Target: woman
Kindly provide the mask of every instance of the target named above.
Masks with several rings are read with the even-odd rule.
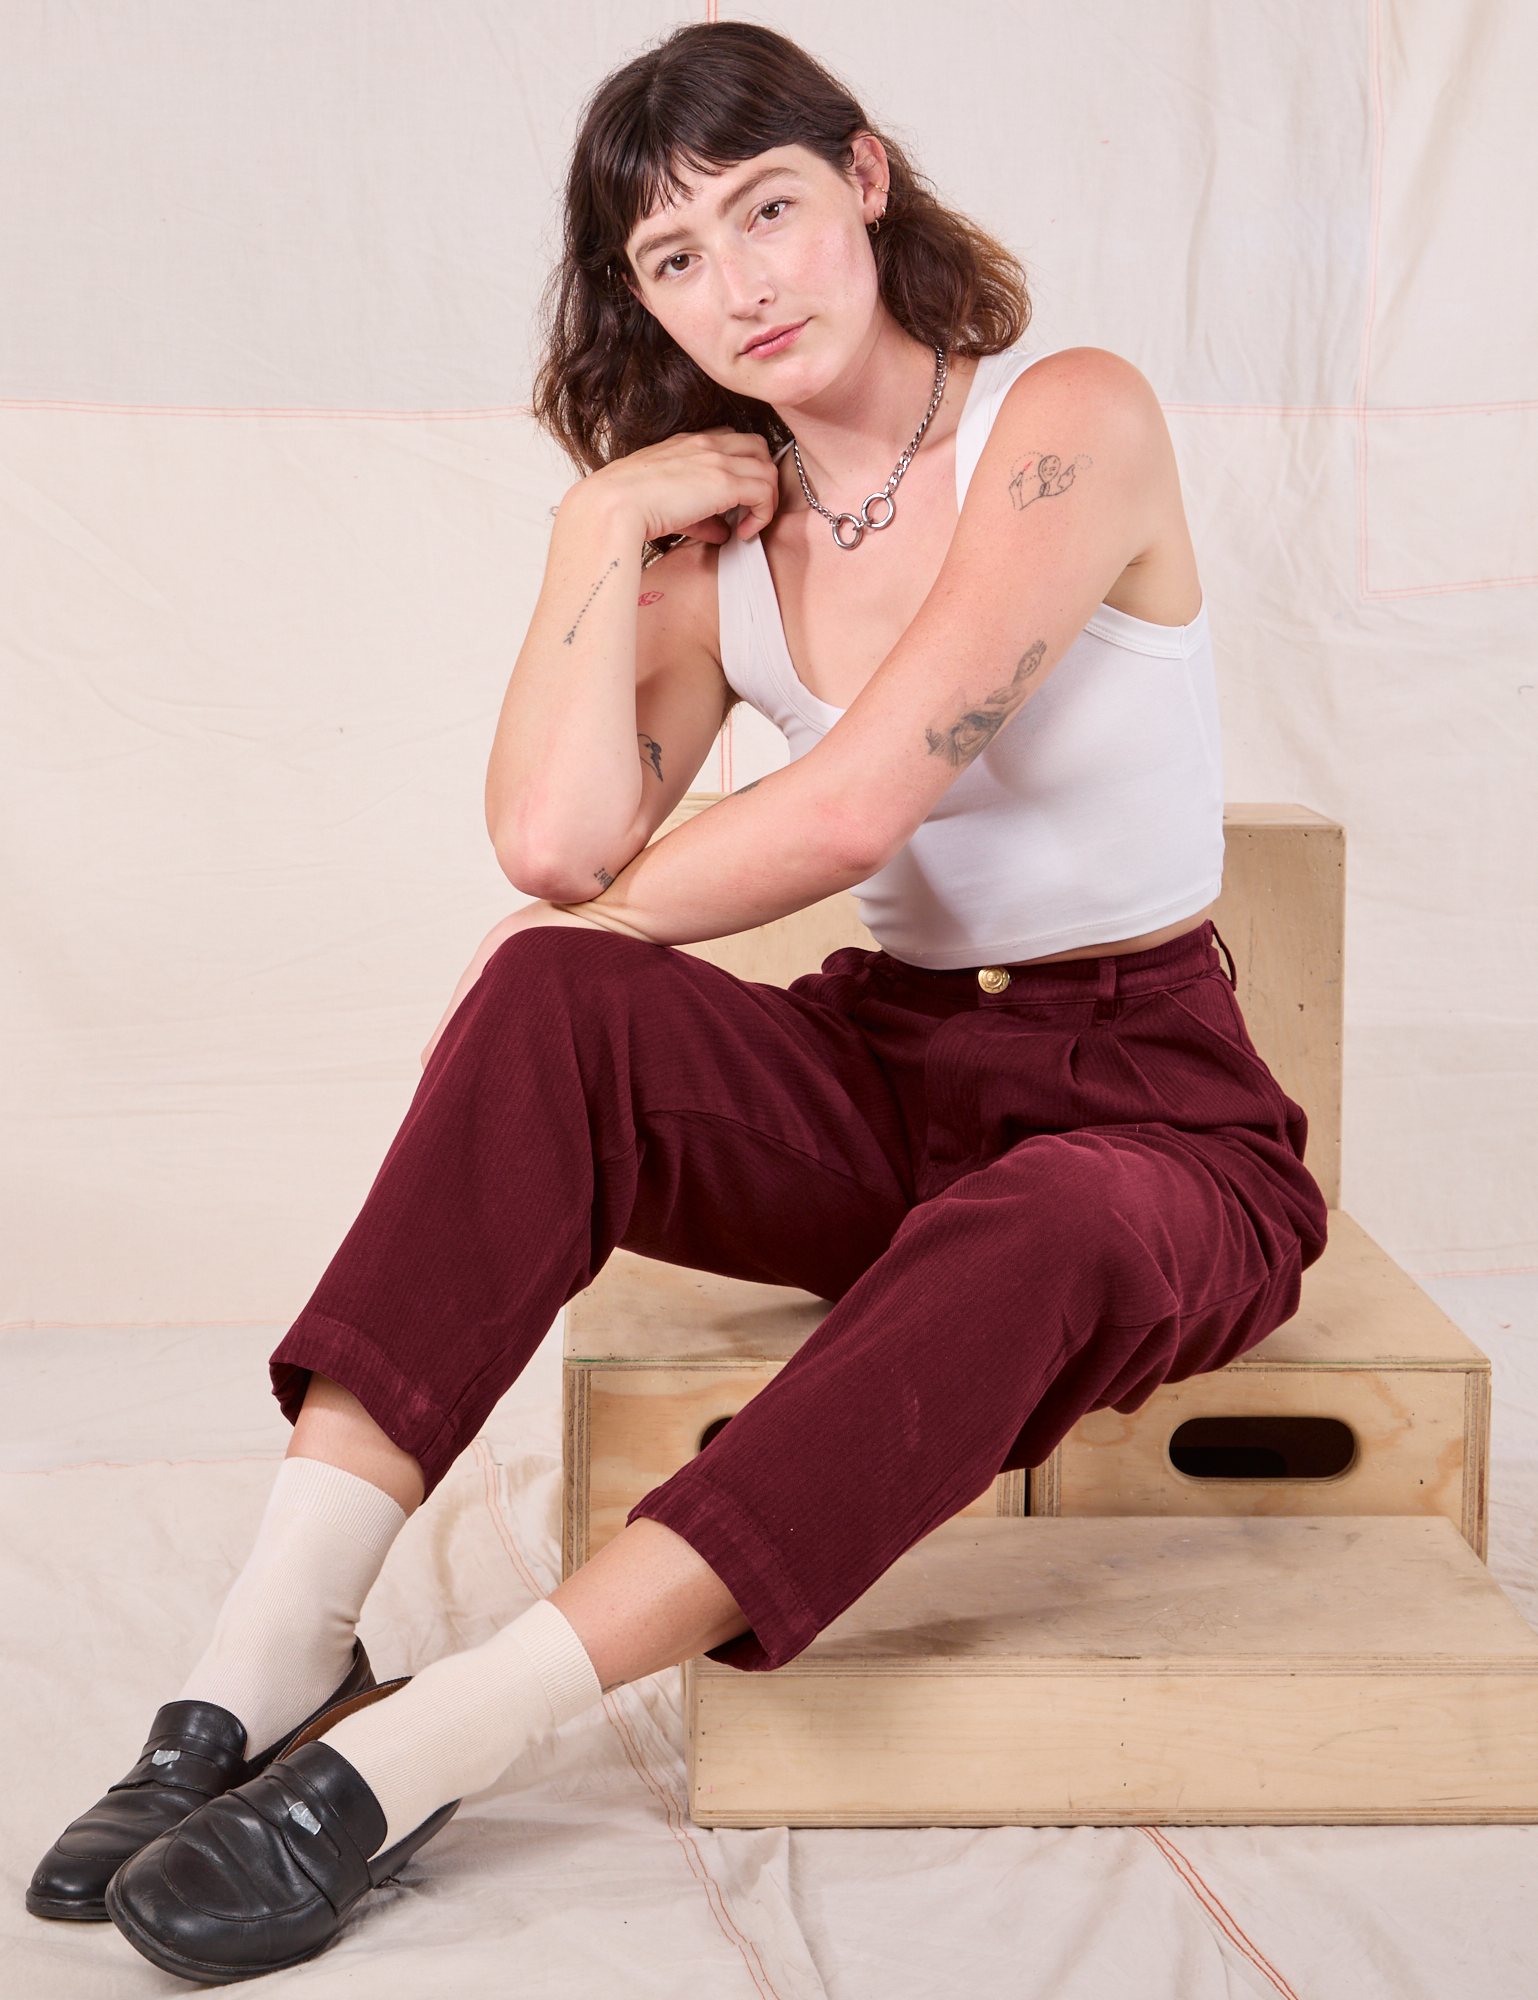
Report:
[[[531,1743],[613,1687],[709,1650],[749,1670],[785,1663],[922,1535],[974,1499],[1004,1467],[1040,1463],[1080,1414],[1232,1359],[1295,1310],[1300,1271],[1323,1247],[1324,1205],[1301,1163],[1305,1124],[1250,1049],[1206,921],[1221,873],[1221,798],[1210,647],[1172,451],[1153,393],[1130,365],[1097,350],[1023,354],[1024,286],[1008,254],[938,204],[849,96],[799,49],[763,29],[690,27],[611,77],[589,107],[567,186],[567,243],[537,407],[588,474],[567,493],[491,754],[487,822],[509,879],[538,898],[484,941],[427,1053],[424,1080],[356,1225],[272,1364],[295,1435],[253,1551],[182,1694],[159,1712],[141,1763],[44,1858],[28,1900],[40,1915],[110,1916],[155,1963],[198,1980],[246,1978],[321,1950],[351,1908]],[[527,1360],[555,1313],[619,1244],[673,1262],[811,1289],[838,1302],[790,1366],[584,1568],[489,1643],[376,1691],[353,1629],[389,1543]],[[842,952],[787,992],[747,985],[668,947],[742,930],[858,884],[880,953]],[[739,696],[785,729],[791,764],[648,847]]]

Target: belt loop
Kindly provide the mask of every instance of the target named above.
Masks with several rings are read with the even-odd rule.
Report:
[[[1215,924],[1211,926],[1214,945],[1221,955],[1221,959],[1226,962],[1225,975],[1232,989],[1237,989],[1236,967],[1231,951],[1217,930]]]
[[[1098,959],[1098,976],[1096,990],[1096,1001],[1112,1000],[1115,996],[1117,989],[1117,975],[1118,961],[1113,955]]]

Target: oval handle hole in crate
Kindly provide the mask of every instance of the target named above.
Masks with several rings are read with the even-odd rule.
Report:
[[[1356,1438],[1348,1425],[1337,1419],[1303,1415],[1241,1416],[1192,1418],[1180,1426],[1169,1439],[1168,1456],[1177,1470],[1193,1478],[1323,1480],[1345,1472],[1356,1456]]]
[[[725,1428],[731,1420],[731,1416],[722,1416],[708,1423],[701,1432],[696,1450],[703,1451]]]

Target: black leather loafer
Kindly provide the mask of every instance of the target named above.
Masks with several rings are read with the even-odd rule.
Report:
[[[393,1875],[457,1811],[458,1800],[441,1807],[393,1847],[369,1857],[386,1832],[385,1814],[365,1780],[341,1754],[321,1740],[300,1742],[258,1777],[214,1799],[122,1866],[106,1891],[109,1916],[130,1943],[157,1967],[189,1980],[209,1984],[230,1983],[299,1964],[324,1950],[365,1895]],[[374,1692],[378,1699],[404,1683],[397,1680]],[[311,1727],[317,1730],[341,1718],[336,1713]]]
[[[336,1704],[376,1685],[362,1642],[355,1640],[349,1673],[321,1709],[253,1758],[245,1758],[245,1728],[231,1712],[213,1703],[182,1699],[164,1705],[157,1713],[139,1762],[87,1812],[74,1820],[39,1863],[25,1896],[27,1910],[42,1918],[106,1922],[105,1890],[112,1876],[126,1860],[215,1797],[256,1776]]]

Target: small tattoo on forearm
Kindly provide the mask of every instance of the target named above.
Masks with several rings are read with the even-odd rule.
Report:
[[[638,598],[638,608],[648,607],[661,600],[665,593],[653,590],[642,592]]]
[[[1038,671],[1047,652],[1045,641],[1038,639],[1019,657],[1010,682],[993,690],[976,707],[965,710],[949,728],[926,727],[926,741],[930,755],[943,756],[953,768],[960,769],[978,756],[1026,699],[1028,683]]]
[[[606,890],[612,885],[615,878],[601,865],[594,873],[594,879],[599,883],[602,890]]]
[[[641,749],[641,760],[653,770],[659,782],[663,782],[663,774],[661,762],[662,746],[656,740],[645,734],[638,732],[637,739]]]
[[[1039,500],[1060,496],[1072,487],[1079,469],[1091,467],[1092,459],[1082,454],[1066,464],[1057,455],[1032,453],[1014,465],[1008,490],[1015,509],[1021,512]]]
[[[577,616],[572,627],[564,636],[563,643],[570,647],[573,643],[577,629],[587,611],[609,577],[620,566],[615,558],[594,585]]]

